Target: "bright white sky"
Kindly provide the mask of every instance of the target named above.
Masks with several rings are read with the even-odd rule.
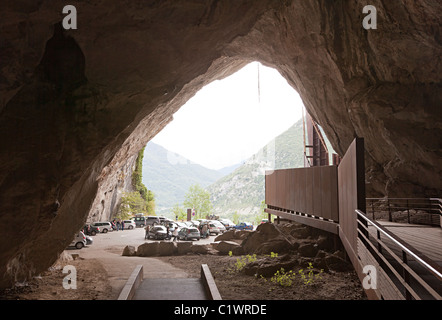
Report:
[[[213,82],[201,90],[174,114],[174,120],[165,127],[152,141],[194,162],[211,169],[219,169],[239,163],[250,157],[274,138],[286,130],[302,117],[303,103],[298,94],[277,71],[259,64],[260,80],[260,102],[258,98],[258,62],[253,62],[231,76],[222,80]]]

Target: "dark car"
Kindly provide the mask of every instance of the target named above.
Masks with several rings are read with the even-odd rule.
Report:
[[[199,230],[195,227],[182,227],[178,233],[178,239],[181,240],[194,240],[192,239],[200,240],[201,236]]]
[[[136,216],[134,217],[133,218],[133,219],[136,225],[136,227],[144,227],[146,224],[146,217],[142,216]]]
[[[150,228],[147,237],[148,239],[153,238],[151,239],[159,240],[170,239],[170,234],[167,233],[167,231],[166,227],[160,225],[156,225],[151,227]]]
[[[225,226],[226,230],[228,230],[234,228],[235,225],[231,220],[227,219],[221,219],[220,222]]]
[[[237,225],[233,227],[236,229],[239,230],[253,230],[253,225],[247,222],[242,222]]]
[[[96,234],[100,233],[100,231],[99,227],[90,225],[85,225],[82,230],[85,235],[95,236]]]

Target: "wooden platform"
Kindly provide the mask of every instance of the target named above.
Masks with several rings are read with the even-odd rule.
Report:
[[[442,228],[423,225],[410,224],[404,223],[398,223],[380,220],[375,220],[388,230],[409,244],[435,262],[441,266],[442,266]]]

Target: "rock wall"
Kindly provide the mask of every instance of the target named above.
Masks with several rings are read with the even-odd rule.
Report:
[[[442,4],[438,0],[398,1],[376,0],[370,1],[378,10],[378,30],[365,30],[362,26],[364,1],[191,0],[181,1],[75,1],[78,14],[78,29],[66,31],[60,28],[65,0],[7,0],[0,3],[0,212],[4,235],[9,240],[0,244],[0,288],[40,272],[52,264],[103,197],[103,193],[115,187],[117,173],[146,143],[172,119],[173,114],[204,85],[233,73],[253,59],[276,68],[300,94],[309,112],[323,127],[334,148],[342,155],[355,136],[365,137],[368,183],[374,193],[406,196],[439,195],[442,188],[441,169],[441,49],[439,16]]]
[[[138,154],[130,157],[126,163],[118,170],[111,172],[112,176],[106,178],[98,188],[97,195],[87,217],[87,222],[104,221],[109,221],[116,216],[121,202],[121,198],[124,192],[133,192],[132,179],[132,174],[134,170],[136,161]]]

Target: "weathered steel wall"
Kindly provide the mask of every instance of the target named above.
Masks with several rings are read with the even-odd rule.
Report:
[[[266,197],[266,203],[268,207],[273,207],[284,210],[311,215],[335,221],[339,220],[338,208],[337,175],[337,166],[325,166],[321,167],[301,168],[277,170],[270,174],[266,175],[265,183]]]

